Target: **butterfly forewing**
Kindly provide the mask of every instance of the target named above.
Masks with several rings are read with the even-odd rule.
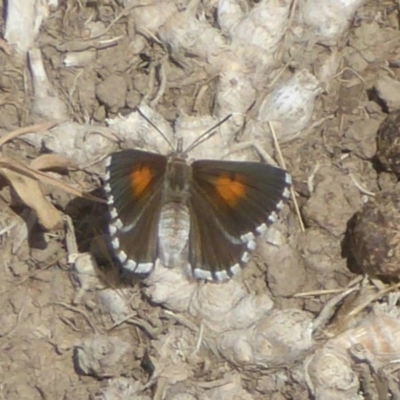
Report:
[[[110,225],[111,243],[123,267],[128,270],[135,273],[147,273],[151,271],[157,258],[158,224],[162,203],[162,191],[167,162],[167,157],[149,152],[134,150],[124,150],[113,154],[109,157],[107,171],[105,189],[107,193],[111,217]]]

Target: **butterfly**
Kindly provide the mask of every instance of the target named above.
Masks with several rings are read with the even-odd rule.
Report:
[[[215,160],[189,160],[188,153],[208,135],[202,135],[201,140],[197,140],[184,151],[181,144],[168,156],[142,150],[128,149],[109,154],[106,163],[105,189],[110,215],[109,232],[113,249],[125,272],[136,274],[150,274],[158,262],[167,267],[183,266],[195,279],[221,282],[229,279],[240,271],[249,261],[251,252],[256,249],[256,237],[264,234],[270,225],[277,220],[278,214],[290,196],[291,176],[283,169],[259,162]]]

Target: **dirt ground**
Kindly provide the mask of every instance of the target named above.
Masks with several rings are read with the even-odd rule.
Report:
[[[94,399],[141,398],[126,392],[130,384],[132,393],[139,388],[144,399],[159,397],[161,381],[151,380],[160,339],[165,332],[179,328],[180,322],[146,297],[142,282],[127,282],[118,277],[118,269],[107,249],[106,232],[107,210],[105,204],[97,203],[49,186],[44,187],[47,196],[61,213],[71,218],[73,229],[58,228],[45,231],[34,214],[2,177],[0,192],[0,239],[2,274],[0,281],[0,398],[8,400],[33,399]],[[375,193],[400,190],[396,176],[383,168],[377,160],[377,130],[387,115],[400,109],[400,55],[399,2],[369,0],[357,13],[341,51],[341,61],[335,78],[321,88],[309,127],[295,139],[282,144],[283,157],[292,177],[306,231],[300,232],[293,202],[285,210],[279,223],[288,225],[302,261],[296,268],[263,260],[252,273],[253,291],[267,291],[278,309],[292,308],[308,312],[316,318],[333,297],[343,292],[354,279],[362,276],[362,269],[349,254],[347,239],[352,218]],[[37,44],[42,52],[48,76],[66,107],[70,120],[101,127],[106,119],[131,112],[146,95],[154,99],[158,89],[157,66],[162,61],[166,66],[167,86],[155,109],[172,123],[181,111],[191,115],[212,114],[216,82],[171,60],[168,50],[155,41],[147,41],[138,53],[130,47],[131,27],[118,2],[72,1],[67,0],[42,25]],[[305,379],[299,378],[290,364],[255,371],[233,365],[206,351],[203,359],[194,361],[192,382],[206,391],[209,381],[218,386],[228,376],[240,375],[241,385],[253,399],[305,399],[313,398]],[[14,129],[43,121],[32,102],[32,81],[27,63],[2,50],[0,54],[0,128],[3,136]],[[112,36],[124,38],[111,46],[91,46],[92,58],[85,68],[67,68],[62,60],[66,51],[74,49],[85,34],[85,22],[92,18],[109,25]],[[396,371],[382,377],[367,362],[354,366],[360,378],[359,398],[372,399],[397,398],[394,389],[400,377]],[[80,254],[91,252],[98,265],[97,276],[88,291],[71,268],[69,240],[72,231]],[[54,177],[103,198],[102,178],[80,165],[81,169],[60,169],[50,172]],[[327,328],[318,332],[317,345],[352,326],[346,315],[366,299],[355,296],[338,305],[336,314],[327,318]],[[317,45],[283,58],[288,66],[286,74],[305,67],[313,72],[318,69],[318,60],[331,52],[328,47]],[[1,146],[2,155],[27,164],[47,151],[19,137]],[[116,324],[103,305],[107,286],[123,292],[132,316]],[[217,394],[201,397],[190,393],[191,388],[174,386],[175,393],[186,392],[188,397],[174,397],[170,392],[168,398],[218,398]],[[387,286],[368,283],[365,290],[375,294]],[[124,397],[103,393],[111,387],[125,393]],[[199,100],[196,95],[201,84],[209,88]],[[396,330],[393,346],[400,352],[399,334]],[[358,320],[370,310],[372,302],[357,315]],[[307,356],[303,355],[295,364],[300,365]],[[383,295],[373,300],[383,302]],[[2,16],[5,7],[1,1]]]

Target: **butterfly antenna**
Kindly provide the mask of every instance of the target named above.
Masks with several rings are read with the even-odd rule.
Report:
[[[161,135],[171,148],[174,152],[175,149],[171,142],[170,141],[162,131],[146,116],[138,106],[137,109],[137,110],[142,117]]]
[[[185,149],[184,153],[188,153],[189,152],[202,143],[207,140],[215,134],[217,133],[216,128],[217,128],[224,123],[230,118],[232,117],[232,114],[230,114],[220,121],[214,126],[202,134],[197,138]]]

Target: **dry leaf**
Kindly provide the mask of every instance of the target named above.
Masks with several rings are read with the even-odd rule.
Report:
[[[70,159],[61,155],[56,154],[52,153],[53,154],[44,154],[38,157],[30,163],[30,168],[38,170],[47,170],[59,168],[77,168],[77,165]]]
[[[39,222],[45,229],[51,230],[62,225],[62,218],[60,213],[44,196],[39,185],[38,181],[26,176],[22,175],[7,168],[0,168],[0,173],[5,177],[24,203],[36,211]]]
[[[58,187],[67,192],[73,195],[86,198],[90,200],[98,202],[105,203],[105,200],[101,199],[97,197],[84,192],[69,185],[60,180],[53,178],[45,173],[40,171],[35,170],[11,158],[0,158],[0,167],[6,168],[32,179],[37,180],[43,183]]]
[[[0,158],[0,174],[5,177],[24,203],[29,207],[36,211],[39,223],[47,230],[52,230],[58,227],[62,224],[62,215],[46,198],[41,190],[40,183],[50,184],[76,196],[84,197],[94,201],[104,202],[103,200],[86,193],[50,176],[38,170],[44,169],[76,167],[72,160],[56,154],[45,154],[32,161],[31,166],[27,166],[20,162],[11,158]],[[26,133],[45,131],[57,124],[53,122],[48,123],[44,123],[18,129],[0,138],[0,147],[6,142]]]
[[[53,127],[59,123],[57,122],[45,122],[47,123],[43,123],[25,127],[21,128],[19,128],[7,134],[1,138],[0,139],[0,147],[6,143],[7,142],[19,136],[23,135],[27,133],[33,133],[45,131]]]

